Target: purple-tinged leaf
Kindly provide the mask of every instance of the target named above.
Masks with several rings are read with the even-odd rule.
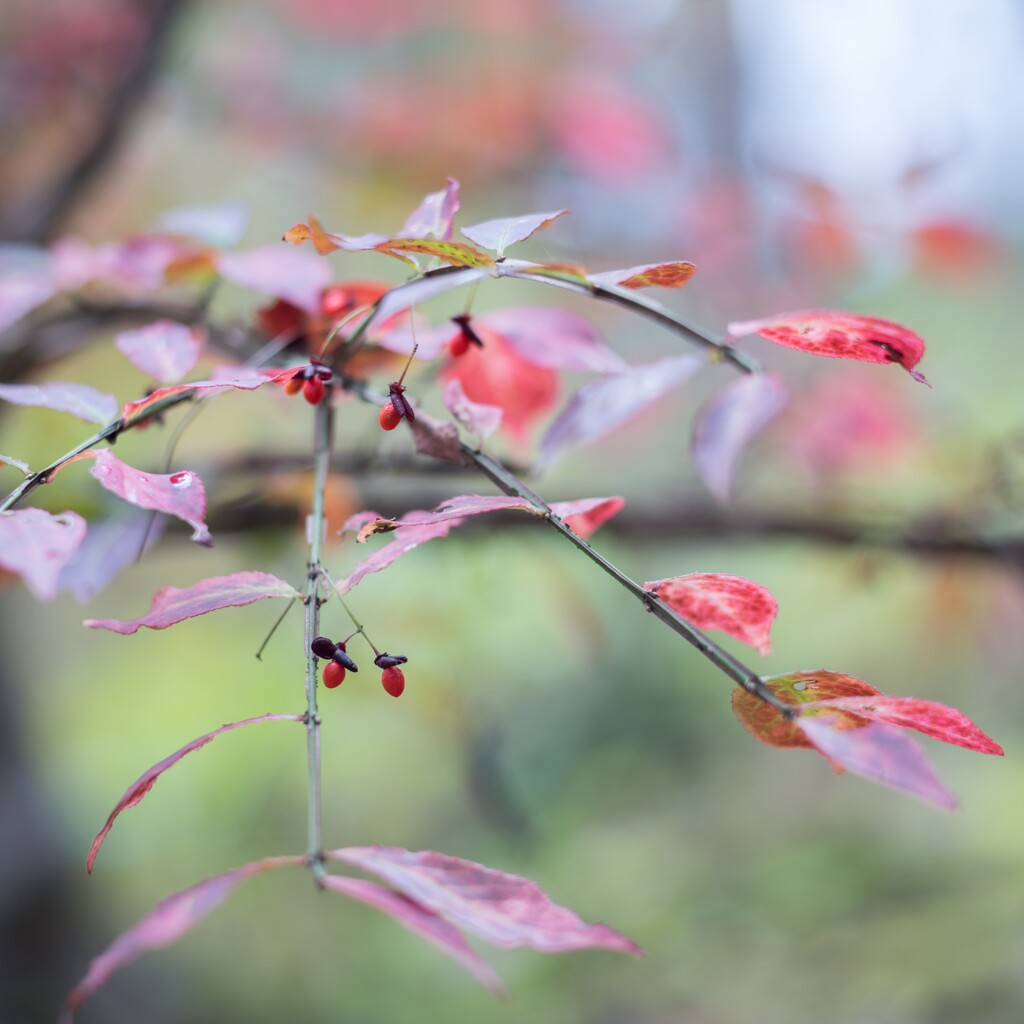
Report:
[[[0,399],[19,405],[43,407],[67,413],[89,422],[106,425],[117,417],[118,404],[115,397],[83,384],[63,382],[48,382],[41,384],[0,384]]]
[[[912,729],[938,740],[986,754],[1003,755],[1004,750],[958,710],[940,703],[909,697],[896,697],[880,694],[868,696],[858,696],[834,698],[806,705],[810,708],[851,712],[860,717]]]
[[[835,765],[882,785],[911,793],[923,800],[945,809],[955,809],[958,801],[942,784],[934,774],[921,747],[900,729],[882,722],[871,722],[858,729],[833,728],[831,716],[801,716],[796,719],[796,724],[815,749]]]
[[[147,613],[135,620],[88,619],[82,624],[91,628],[104,628],[126,635],[135,633],[142,626],[154,629],[163,629],[189,618],[228,607],[244,606],[264,598],[300,598],[300,594],[286,582],[268,573],[250,571],[205,579],[188,588],[165,587],[157,592]]]
[[[605,377],[581,388],[549,427],[540,444],[540,462],[547,464],[566,447],[589,443],[614,431],[657,401],[670,390],[681,385],[708,363],[701,355],[685,355],[665,358]]]
[[[224,278],[244,288],[283,299],[310,313],[320,312],[321,292],[330,283],[331,273],[329,265],[308,252],[277,244],[273,244],[245,252],[221,253],[217,259],[217,269]]]
[[[554,903],[533,881],[473,862],[431,851],[411,851],[395,847],[375,846],[342,848],[324,853],[327,858],[343,861],[380,878],[408,898],[500,948],[527,946],[542,952],[553,953],[598,947],[640,955],[637,944],[605,925],[584,923],[574,912]]]
[[[500,425],[504,412],[501,407],[473,402],[467,397],[459,379],[454,377],[445,384],[443,396],[445,406],[460,425],[469,432],[476,435],[482,440],[492,435]]]
[[[57,596],[60,576],[64,567],[81,544],[86,534],[86,521],[72,511],[55,516],[36,507],[0,512],[0,567],[21,576],[28,588],[39,601],[53,601]]]
[[[212,546],[212,539],[204,520],[206,512],[206,498],[204,484],[194,472],[185,470],[170,474],[156,474],[140,471],[119,460],[107,449],[86,451],[65,463],[90,458],[96,461],[89,473],[105,488],[132,505],[177,516],[193,528],[191,539],[204,546]]]
[[[236,202],[181,207],[162,212],[156,224],[161,231],[193,238],[219,248],[226,248],[237,244],[245,234],[249,221],[249,209],[244,203]]]
[[[115,340],[115,346],[138,368],[155,380],[166,384],[175,383],[192,370],[199,358],[205,330],[201,328],[190,328],[174,321],[162,320],[139,329],[120,333]]]
[[[102,828],[95,838],[90,848],[87,859],[87,872],[91,873],[98,851],[120,813],[125,810],[138,804],[151,789],[161,775],[186,755],[208,744],[220,734],[244,726],[266,721],[292,721],[303,722],[305,716],[301,714],[283,714],[271,713],[240,721],[226,724],[219,728],[196,738],[150,768],[130,785],[111,812]]]
[[[454,216],[460,208],[459,183],[456,179],[448,177],[445,189],[428,194],[408,218],[400,232],[400,235],[415,238],[431,238],[448,241],[452,238]]]
[[[589,275],[590,282],[599,286],[615,285],[622,288],[633,289],[649,287],[679,288],[686,284],[696,271],[695,265],[688,261],[673,261],[643,265],[621,270],[608,271]]]
[[[432,911],[403,894],[366,880],[327,874],[321,881],[325,887],[360,901],[387,914],[404,926],[456,960],[488,988],[497,993],[504,993],[504,986],[490,967],[466,942],[459,930]]]
[[[28,313],[47,302],[58,291],[48,271],[21,271],[0,276],[0,331],[4,331]]]
[[[461,233],[476,244],[496,252],[500,258],[507,247],[530,237],[538,231],[547,227],[560,217],[570,212],[567,208],[562,210],[495,219],[462,228]]]
[[[570,311],[554,307],[535,307],[525,306],[486,313],[477,319],[478,324],[500,334],[523,360],[539,367],[571,371],[616,374],[628,370],[628,364],[615,352],[600,341],[594,327],[589,320]]]
[[[373,324],[380,324],[395,314],[405,311],[417,304],[431,300],[452,289],[480,281],[492,275],[487,267],[457,267],[442,269],[430,272],[403,285],[392,289],[383,296],[374,315]]]
[[[699,411],[695,424],[692,446],[694,462],[699,473],[711,492],[722,502],[728,501],[731,491],[735,466],[746,445],[785,405],[786,392],[781,380],[775,375],[747,374],[731,383]]]
[[[306,862],[303,856],[279,856],[264,859],[209,878],[162,901],[148,914],[116,938],[106,950],[92,961],[85,976],[66,998],[61,1009],[60,1024],[71,1024],[75,1015],[88,998],[101,988],[115,972],[134,961],[142,952],[170,945],[182,937],[220,904],[240,881],[265,871],[288,866],[301,866]]]
[[[147,551],[161,537],[168,520],[164,517],[149,512],[121,507],[126,514],[118,514],[100,522],[91,524],[84,541],[64,568],[60,576],[59,591],[70,593],[78,603],[84,604],[104,589],[125,568],[136,561],[144,543]]]

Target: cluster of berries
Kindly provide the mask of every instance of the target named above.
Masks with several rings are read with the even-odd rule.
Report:
[[[330,381],[333,375],[331,370],[325,365],[314,363],[297,373],[284,384],[284,390],[286,394],[295,395],[301,390],[306,401],[313,405],[318,404],[323,398],[326,391],[326,383]]]
[[[346,652],[346,645],[344,641],[337,643],[326,637],[319,636],[312,641],[311,650],[318,658],[329,661],[323,672],[323,683],[326,688],[336,688],[344,679],[347,671],[358,672],[358,666]],[[382,670],[381,682],[384,689],[390,696],[397,697],[403,693],[405,686],[404,672],[398,667],[408,661],[405,655],[390,655],[386,653],[378,653],[375,659],[375,665]]]

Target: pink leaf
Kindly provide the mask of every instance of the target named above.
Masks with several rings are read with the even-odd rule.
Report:
[[[467,397],[460,381],[456,378],[448,381],[444,389],[443,399],[446,407],[460,425],[483,440],[492,435],[500,424],[504,411],[497,406],[473,402]]]
[[[330,283],[331,275],[330,266],[310,252],[276,244],[244,252],[220,253],[216,266],[224,278],[244,288],[281,298],[310,313],[320,312],[321,292]]]
[[[305,367],[299,366],[272,373],[255,371],[241,367],[228,367],[217,379],[185,383],[155,390],[145,398],[127,403],[122,410],[122,418],[127,421],[139,418],[163,398],[191,390],[204,391],[212,395],[232,389],[243,390],[255,390],[269,383],[283,384]]]
[[[204,520],[206,512],[206,498],[204,484],[194,472],[186,470],[167,475],[142,472],[117,459],[108,449],[85,451],[67,462],[90,457],[96,461],[90,473],[105,488],[135,506],[177,516],[193,528],[192,540],[205,546],[212,546],[212,540]]]
[[[556,211],[530,214],[513,217],[495,219],[462,228],[461,233],[476,244],[496,252],[499,258],[508,246],[527,239],[538,231],[547,227],[560,217],[571,212],[567,209]]]
[[[304,721],[304,714],[271,714],[265,715],[227,724],[193,740],[150,768],[130,785],[111,812],[102,828],[91,845],[87,859],[87,872],[91,873],[97,853],[117,817],[123,811],[138,804],[151,789],[160,775],[188,754],[204,746],[222,733],[244,726],[265,721]]]
[[[925,347],[923,340],[911,330],[888,320],[839,311],[807,310],[773,316],[760,320],[729,323],[728,336],[735,338],[750,334],[757,334],[780,345],[827,357],[853,359],[874,363],[897,363],[909,371],[917,380],[927,383],[923,375],[913,369],[924,355]]]
[[[588,538],[602,525],[621,510],[626,502],[620,497],[581,499],[573,501],[552,503],[550,508],[554,514],[563,520],[565,524],[582,539]]]
[[[552,902],[540,888],[525,878],[488,868],[480,864],[431,851],[416,852],[394,847],[348,847],[326,852],[328,858],[344,861],[382,879],[414,902],[438,914],[456,926],[465,929],[501,948],[527,946],[542,952],[554,953],[587,948],[603,948],[639,955],[639,946],[609,927],[584,923],[575,913]]]
[[[459,183],[455,178],[448,178],[446,187],[439,191],[428,194],[406,221],[400,233],[403,236],[418,238],[433,238],[441,240],[451,240],[453,232],[453,219],[460,206]]]
[[[248,605],[260,599],[273,597],[296,598],[302,596],[287,583],[270,574],[261,572],[241,572],[225,576],[208,578],[188,588],[182,589],[168,586],[157,592],[147,613],[136,620],[88,619],[82,624],[91,628],[104,628],[126,635],[135,633],[142,626],[154,629],[163,629],[186,619],[224,608]]]
[[[448,267],[432,271],[405,284],[392,289],[384,295],[379,304],[373,322],[376,326],[381,324],[393,315],[406,310],[415,305],[426,302],[454,288],[478,282],[490,276],[490,269],[483,267]]]
[[[86,534],[86,521],[72,511],[55,516],[36,507],[0,512],[0,564],[5,570],[19,574],[38,601],[53,601],[57,595],[60,575],[64,567],[81,544]]]
[[[205,331],[168,320],[163,320],[139,329],[120,333],[115,340],[116,348],[141,370],[155,380],[165,383],[177,382],[193,368],[198,360]]]
[[[0,275],[0,331],[4,330],[30,312],[50,299],[57,290],[47,270],[34,271],[30,270]]]
[[[731,383],[699,411],[694,428],[692,452],[697,470],[712,493],[722,502],[729,499],[735,466],[745,446],[785,405],[786,392],[781,380],[775,375],[747,374]]]
[[[60,382],[49,382],[41,384],[0,384],[0,398],[18,405],[44,407],[68,413],[89,422],[106,425],[117,417],[117,401],[114,397],[83,384]]]
[[[499,333],[522,359],[538,367],[584,372],[619,373],[629,368],[623,359],[600,341],[594,327],[587,319],[569,311],[555,307],[530,307],[526,306],[490,312],[478,318],[475,322]]]
[[[385,888],[367,880],[327,874],[322,880],[325,887],[358,900],[386,913],[415,934],[420,936],[458,961],[488,988],[499,993],[505,992],[500,980],[482,958],[467,944],[459,931],[440,916],[401,893]]]
[[[863,777],[888,787],[905,791],[945,809],[955,809],[958,801],[941,783],[934,774],[920,746],[898,728],[881,722],[872,722],[860,728],[846,729],[832,728],[830,717],[807,717],[796,718],[796,724],[815,748],[832,763]]]
[[[679,288],[686,284],[696,271],[695,265],[688,261],[673,261],[661,263],[648,264],[621,270],[608,271],[589,275],[589,281],[599,286],[614,285],[622,288],[633,289],[649,287]]]
[[[718,629],[752,647],[764,656],[770,653],[770,630],[778,611],[777,601],[765,587],[739,576],[715,573],[695,573],[646,583],[643,587],[655,594],[682,616],[700,629]]]
[[[541,442],[541,461],[547,463],[568,446],[589,443],[612,432],[657,401],[670,390],[682,384],[708,363],[700,355],[686,355],[666,358],[605,377],[581,388],[550,426]]]
[[[916,730],[935,739],[986,754],[1003,755],[1004,750],[961,712],[944,704],[915,698],[880,695],[874,696],[862,696],[834,698],[807,705],[815,708],[848,711],[864,718]]]
[[[132,962],[145,951],[168,946],[182,937],[226,898],[238,882],[265,871],[287,866],[300,866],[306,862],[302,856],[281,856],[264,859],[209,878],[162,901],[148,914],[114,940],[106,950],[92,961],[85,976],[66,998],[61,1010],[60,1024],[71,1024],[75,1014],[89,997],[101,988],[115,972]]]

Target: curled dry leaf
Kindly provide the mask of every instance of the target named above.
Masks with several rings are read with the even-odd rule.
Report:
[[[115,346],[138,368],[155,380],[167,384],[177,382],[192,370],[198,360],[206,329],[188,327],[175,321],[161,320],[140,329],[122,332],[115,338]]]
[[[853,359],[873,363],[896,363],[904,367],[917,380],[927,383],[923,375],[914,369],[925,353],[924,340],[910,329],[888,320],[840,311],[806,310],[756,320],[730,323],[727,331],[731,339],[756,334],[781,345],[825,357]]]
[[[499,948],[529,947],[548,954],[596,947],[639,955],[639,946],[606,925],[585,923],[572,911],[553,902],[536,884],[527,879],[455,857],[431,851],[411,851],[395,847],[375,846],[344,848],[325,852],[327,858],[342,861],[377,876],[414,902]]]
[[[121,812],[138,804],[150,790],[161,775],[185,756],[209,743],[220,734],[244,726],[266,721],[304,721],[304,714],[276,714],[272,713],[224,725],[191,741],[150,768],[131,784],[117,803],[91,845],[87,859],[87,872],[91,873],[98,852],[114,822]]]
[[[752,647],[764,656],[770,653],[770,630],[778,611],[778,605],[773,595],[761,585],[739,576],[716,573],[695,573],[646,583],[643,587],[655,594],[684,618],[702,630],[718,629]]]
[[[68,413],[89,422],[106,425],[117,417],[117,400],[113,396],[86,385],[70,382],[48,382],[41,384],[0,384],[0,399],[19,405],[42,407]]]
[[[224,608],[243,606],[264,598],[278,597],[295,599],[302,596],[291,585],[270,574],[261,572],[241,572],[229,575],[204,579],[191,587],[182,589],[168,586],[156,592],[148,613],[134,620],[88,619],[82,624],[91,628],[104,628],[126,635],[134,633],[143,626],[153,629],[163,629],[186,619]]]
[[[86,522],[78,514],[68,511],[56,516],[35,507],[0,512],[0,567],[20,576],[38,601],[53,601],[57,596],[61,572],[82,543],[86,533]]]
[[[103,986],[115,972],[134,961],[142,952],[170,945],[182,937],[220,904],[240,881],[266,871],[287,866],[301,866],[306,862],[303,856],[280,856],[267,858],[209,878],[162,901],[148,914],[116,938],[106,950],[92,961],[85,976],[65,999],[60,1016],[60,1024],[71,1024],[75,1015],[88,998]]]

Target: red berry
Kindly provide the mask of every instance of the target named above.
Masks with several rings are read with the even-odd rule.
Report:
[[[326,688],[334,688],[340,685],[344,679],[346,674],[346,669],[335,661],[331,661],[325,667],[323,673],[323,683]]]
[[[405,680],[404,675],[401,669],[396,667],[387,667],[382,674],[382,684],[385,691],[390,695],[397,698],[403,693],[405,686]]]
[[[387,401],[381,409],[379,415],[379,421],[380,425],[386,432],[395,429],[401,420],[401,416],[391,401]]]
[[[323,380],[318,376],[313,376],[305,381],[302,387],[303,394],[307,402],[313,405],[318,404],[324,396],[325,390]]]
[[[451,356],[457,358],[462,356],[468,351],[470,340],[464,331],[461,331],[451,339],[448,344],[448,349]]]
[[[284,385],[284,390],[286,394],[293,396],[303,389],[304,381],[302,377],[298,374],[288,380]]]

